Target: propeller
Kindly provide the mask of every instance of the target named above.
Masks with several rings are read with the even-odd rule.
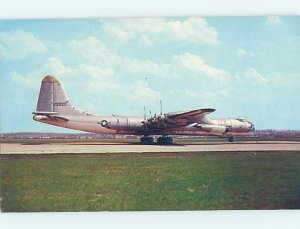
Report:
[[[162,110],[162,100],[160,100],[160,113],[161,117],[163,113]]]

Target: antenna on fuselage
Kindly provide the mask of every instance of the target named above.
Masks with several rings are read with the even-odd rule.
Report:
[[[162,110],[162,100],[160,100],[160,113],[161,117],[163,113]]]
[[[146,107],[144,105],[144,120],[146,120]]]

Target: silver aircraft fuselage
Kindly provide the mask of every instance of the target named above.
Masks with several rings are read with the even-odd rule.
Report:
[[[47,116],[41,115],[36,115],[32,118],[36,121],[48,124],[61,127],[77,130],[102,134],[118,134],[139,135],[143,135],[147,132],[147,128],[142,124],[145,120],[143,116],[98,116],[90,114],[86,116],[64,116],[69,121],[53,120],[49,119]],[[163,130],[157,129],[154,130],[153,135],[160,135],[166,133],[173,135],[201,135],[230,136],[248,135],[252,130],[252,124],[245,120],[241,121],[236,119],[232,119],[210,120],[206,119],[201,122],[201,124],[205,124],[206,129],[194,127],[199,123],[193,123],[183,127],[167,128]],[[226,126],[231,126],[231,131],[226,132]],[[102,126],[103,121],[107,121],[107,127]]]
[[[181,112],[174,112],[157,115],[148,118],[141,116],[99,116],[88,113],[81,110],[70,101],[61,82],[56,77],[50,76],[46,76],[42,81],[39,97],[36,110],[33,114],[33,120],[52,125],[76,130],[104,134],[122,134],[147,136],[158,135],[166,136],[175,135],[211,135],[223,137],[230,137],[233,142],[233,136],[248,135],[254,131],[254,125],[250,122],[242,118],[234,119],[226,119],[212,120],[207,118],[207,114],[214,112],[216,109],[209,108],[192,110]]]

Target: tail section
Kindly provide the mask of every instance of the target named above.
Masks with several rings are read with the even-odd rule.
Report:
[[[56,77],[48,75],[42,80],[39,96],[37,106],[36,113],[45,113],[61,115],[87,115],[84,113],[71,103],[62,84]]]

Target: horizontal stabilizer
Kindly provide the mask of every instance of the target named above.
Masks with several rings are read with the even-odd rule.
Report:
[[[61,121],[69,121],[69,119],[65,117],[59,116],[51,116],[51,118],[56,119],[57,121],[57,119]]]
[[[52,121],[69,121],[69,119],[63,116],[61,116],[57,115],[57,112],[42,112],[36,111],[38,112],[32,112],[33,115],[34,113],[34,115],[33,119],[37,121],[50,119]]]

